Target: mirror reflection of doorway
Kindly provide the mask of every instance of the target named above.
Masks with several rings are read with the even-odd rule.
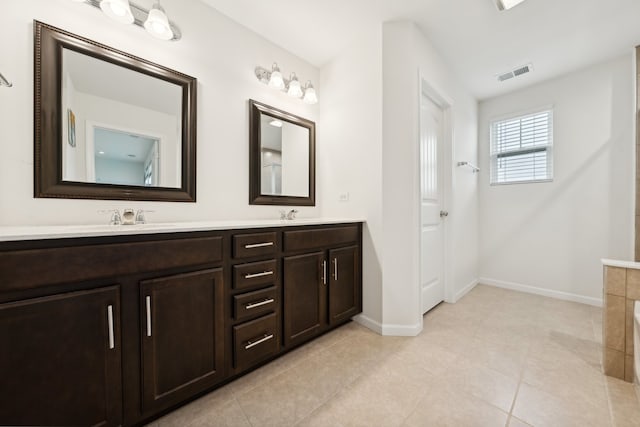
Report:
[[[135,134],[123,131],[95,126],[93,130],[93,150],[87,154],[87,177],[93,182],[107,184],[142,186],[159,186],[159,141],[157,137]],[[93,163],[93,180],[91,180],[91,163]]]

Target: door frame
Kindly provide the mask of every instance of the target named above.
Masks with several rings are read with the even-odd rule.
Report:
[[[443,181],[441,202],[442,210],[450,211],[454,184],[453,179],[453,160],[454,156],[453,143],[453,116],[452,112],[453,102],[442,90],[433,85],[420,70],[419,75],[419,99],[418,108],[421,108],[423,95],[427,97],[442,109],[443,115],[442,168],[442,177]],[[451,241],[452,231],[452,217],[451,212],[448,219],[443,222],[443,271],[444,301],[450,303],[454,302],[452,279],[452,273],[453,246]],[[418,256],[417,288],[419,292],[420,320],[422,329],[423,315],[422,311],[421,272],[422,247],[421,242],[421,215],[418,215],[415,227],[419,237]],[[420,137],[423,124],[419,114],[418,125],[418,136],[416,143],[420,151]],[[417,199],[419,214],[421,210],[421,185],[420,180],[417,187],[419,193]],[[417,156],[418,181],[420,179],[421,167],[420,156]]]

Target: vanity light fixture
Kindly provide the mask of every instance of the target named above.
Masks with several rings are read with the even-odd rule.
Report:
[[[287,94],[292,97],[298,98],[302,97],[303,93],[300,83],[295,73],[291,73],[291,74],[288,86]]]
[[[269,86],[279,90],[283,90],[285,88],[285,84],[284,79],[280,70],[276,62],[272,66],[271,74],[268,82]]]
[[[318,100],[315,89],[311,83],[311,81],[307,81],[305,85],[303,101],[304,102],[308,104],[315,104],[319,101]]]
[[[159,1],[154,4],[148,15],[147,19],[144,24],[145,29],[153,36],[162,40],[170,40],[173,36],[173,31],[172,31],[166,14]]]
[[[500,10],[501,11],[508,10],[516,6],[525,1],[526,0],[495,0],[496,5],[499,11]]]
[[[125,24],[130,24],[134,23],[135,19],[131,10],[128,0],[100,0],[100,6],[101,10],[108,16],[118,22]]]
[[[259,81],[269,86],[282,91],[285,91],[289,96],[301,99],[308,104],[316,104],[318,101],[317,94],[310,80],[308,81],[303,88],[296,74],[292,72],[289,79],[284,79],[277,63],[273,63],[271,71],[260,66],[255,67],[255,74]]]
[[[160,0],[156,0],[150,11],[128,0],[71,0],[78,3],[84,3],[100,9],[109,17],[119,22],[126,24],[133,24],[145,29],[151,35],[159,39],[176,41],[181,38],[181,33],[178,27],[172,22],[168,18],[164,9],[160,4]]]

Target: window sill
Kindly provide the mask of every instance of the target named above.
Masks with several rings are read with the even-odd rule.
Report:
[[[553,178],[549,178],[551,179],[528,180],[517,181],[499,182],[494,182],[490,183],[490,186],[499,186],[517,184],[523,184],[546,183],[553,182]]]

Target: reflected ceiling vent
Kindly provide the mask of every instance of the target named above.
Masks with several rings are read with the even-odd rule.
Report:
[[[534,70],[532,64],[528,64],[517,68],[511,71],[497,75],[497,79],[501,82],[512,79],[512,78],[521,76],[530,72]]]

